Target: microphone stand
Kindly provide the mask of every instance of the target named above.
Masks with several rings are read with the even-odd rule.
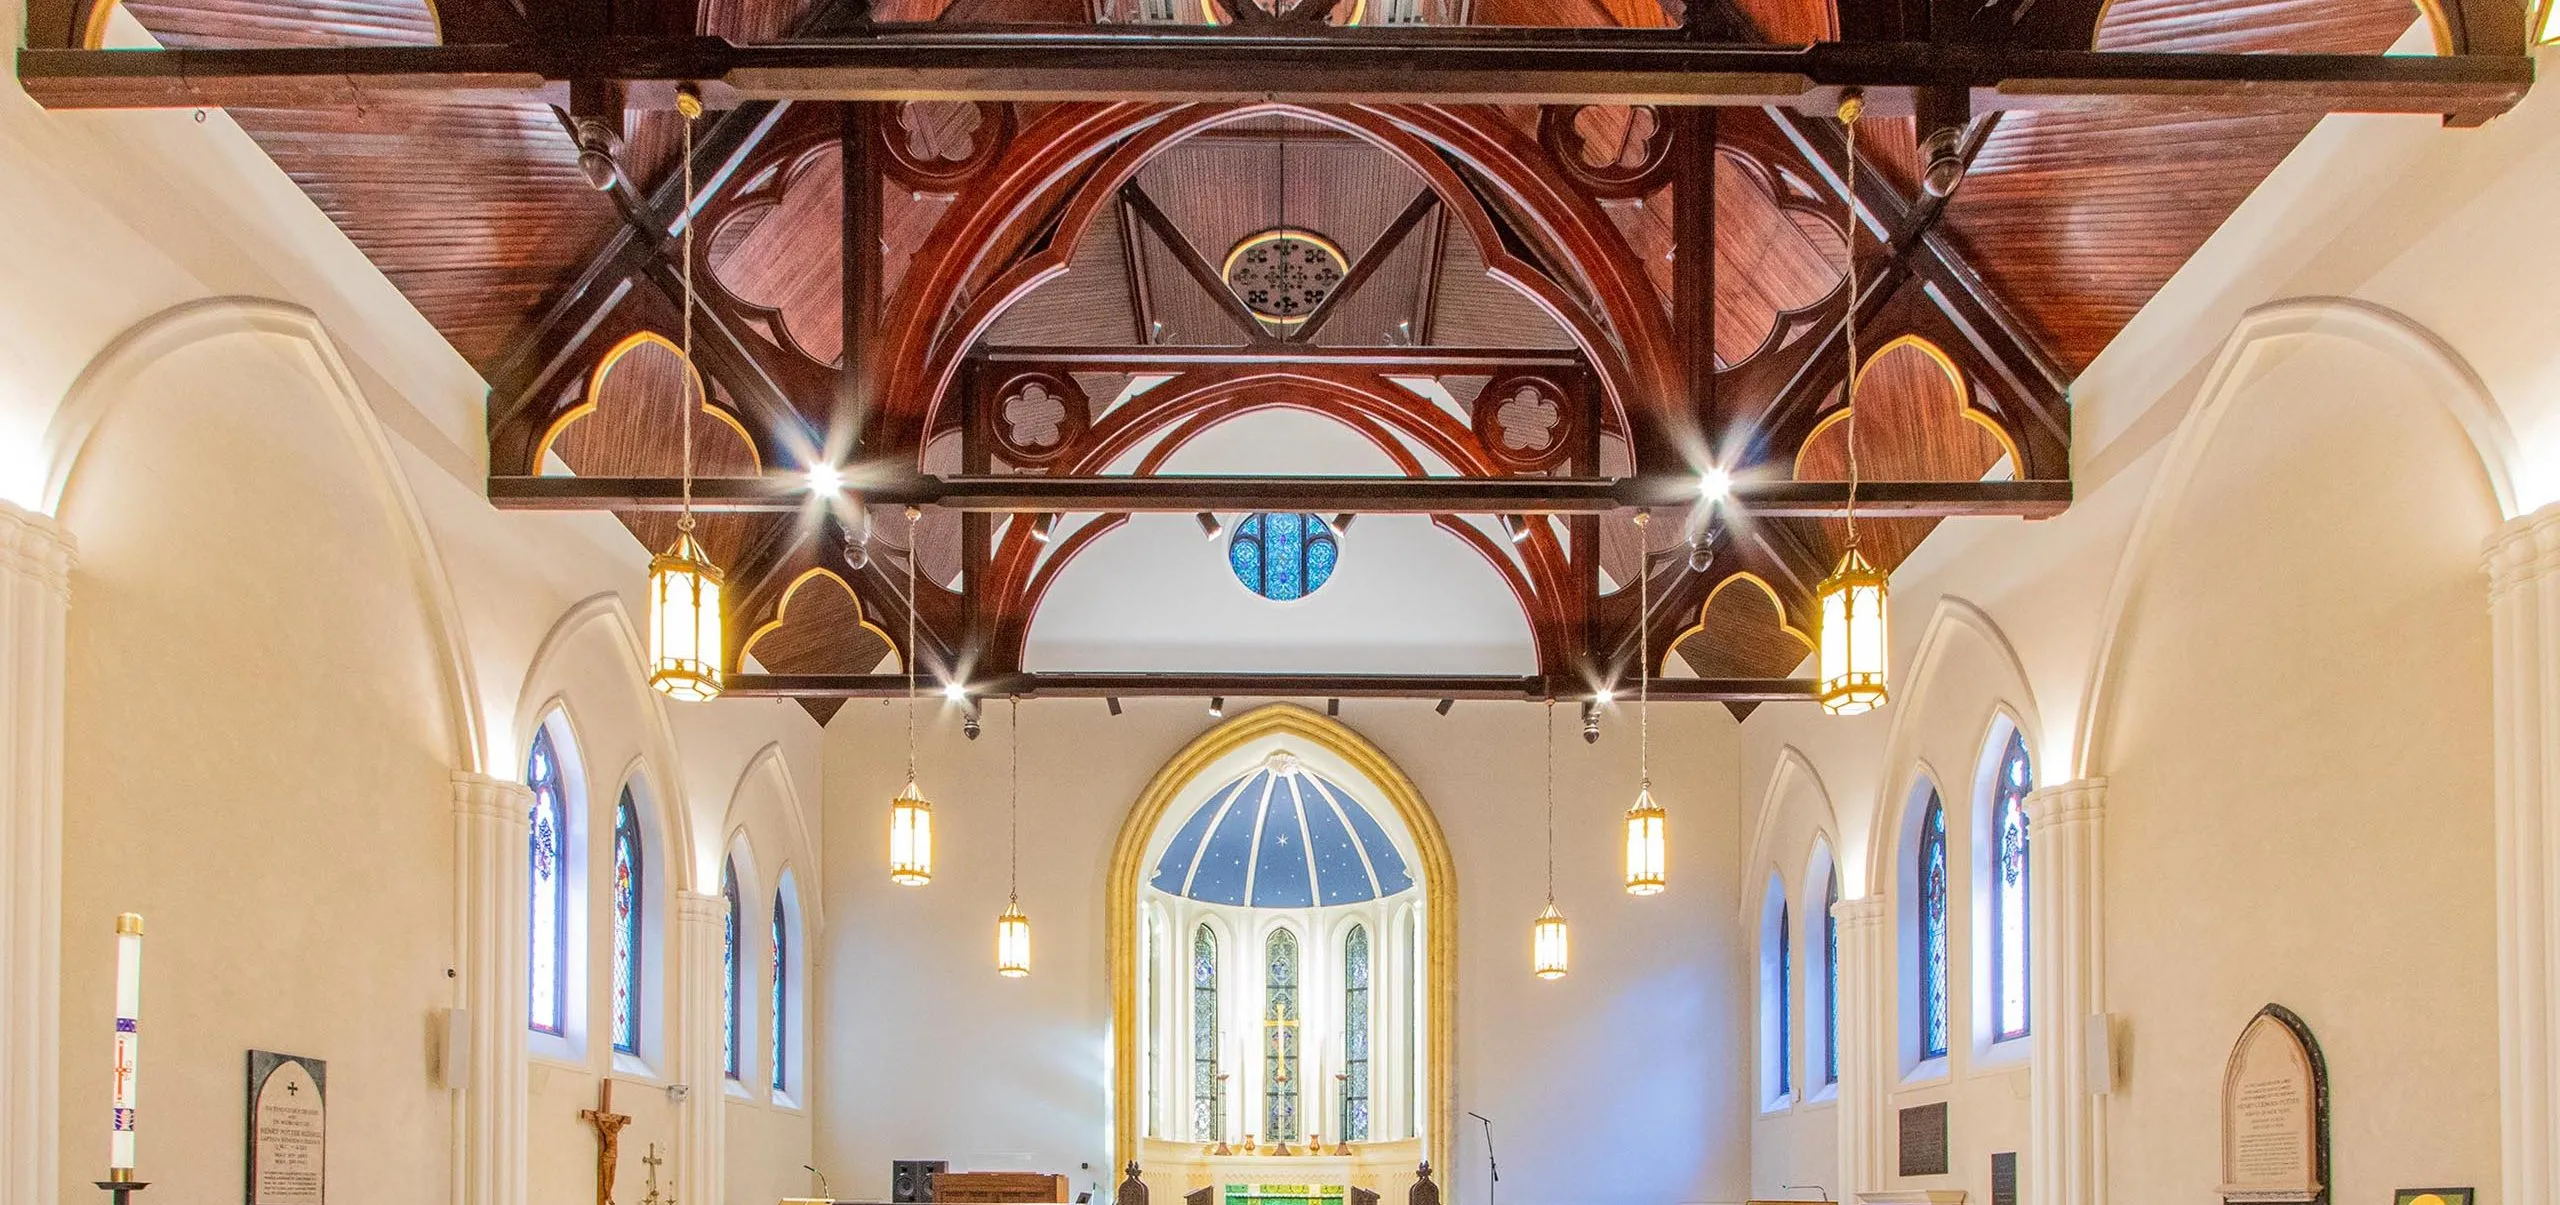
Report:
[[[1490,1119],[1480,1114],[1470,1111],[1468,1115],[1482,1123],[1486,1142],[1489,1174],[1488,1189],[1488,1205],[1493,1205],[1499,1179],[1498,1161],[1495,1152],[1493,1136],[1493,1124]]]

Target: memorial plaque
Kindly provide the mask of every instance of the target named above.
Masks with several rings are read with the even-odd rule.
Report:
[[[2002,1152],[1991,1155],[1991,1205],[2018,1205],[2017,1170],[2018,1155],[2014,1152]]]
[[[1942,1175],[1949,1171],[1948,1106],[1946,1102],[1903,1108],[1899,1112],[1899,1145],[1898,1174],[1904,1177]]]
[[[246,1205],[325,1205],[325,1063],[320,1060],[253,1050],[248,1053],[247,1101],[249,1126]]]
[[[2222,1103],[2222,1196],[2236,1205],[2300,1205],[2325,1201],[2327,1101],[2324,1064],[2306,1027],[2291,1012],[2271,1004],[2254,1017],[2236,1043],[2226,1067]]]

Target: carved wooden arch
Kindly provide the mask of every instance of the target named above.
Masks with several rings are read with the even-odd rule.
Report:
[[[935,425],[966,353],[1003,313],[1034,289],[1065,272],[1102,209],[1155,154],[1194,134],[1260,113],[1288,113],[1357,136],[1399,160],[1433,190],[1481,249],[1489,276],[1520,292],[1557,322],[1589,360],[1622,429],[1630,416],[1677,394],[1668,320],[1649,280],[1604,212],[1558,177],[1532,138],[1427,106],[1334,108],[1274,105],[1123,104],[1059,106],[1017,137],[1014,151],[993,167],[927,242],[934,254],[910,264],[881,339],[881,395],[891,401],[878,420],[876,447],[921,447],[916,434]],[[1589,272],[1592,305],[1507,248],[1506,231],[1550,241],[1549,256]],[[1512,231],[1455,166],[1462,162],[1475,170],[1528,218],[1526,231]]]
[[[716,398],[696,363],[685,362],[679,344],[652,330],[639,329],[616,342],[594,362],[584,378],[583,387],[563,395],[562,403],[545,423],[532,451],[531,464],[536,472],[559,438],[575,423],[597,413],[612,372],[623,358],[643,347],[655,346],[684,364],[702,412],[711,415],[736,434],[759,468],[764,467],[764,455],[747,425]]]
[[[1272,369],[1249,381],[1220,380],[1202,384],[1145,411],[1064,467],[1068,472],[1092,476],[1137,447],[1148,447],[1134,475],[1151,475],[1184,446],[1209,430],[1248,413],[1276,409],[1302,409],[1343,425],[1371,442],[1407,477],[1427,476],[1427,468],[1399,436],[1409,439],[1467,475],[1485,475],[1492,467],[1463,426],[1421,398],[1408,405],[1391,386],[1377,391],[1288,369]],[[987,589],[995,607],[991,656],[1005,668],[1018,667],[1038,605],[1068,563],[1101,536],[1123,524],[1128,516],[1111,514],[1081,525],[1044,558],[1026,523],[1012,524],[993,552]],[[1482,531],[1455,516],[1434,515],[1433,522],[1477,551],[1509,585],[1530,624],[1541,666],[1562,654],[1558,638],[1573,579],[1566,548],[1548,524],[1533,522],[1516,563]]]
[[[1962,367],[1935,341],[1921,335],[1906,333],[1893,338],[1862,357],[1857,375],[1857,384],[1839,404],[1823,409],[1795,451],[1791,475],[1802,479],[1804,458],[1826,431],[1846,420],[1854,405],[1852,399],[1879,362],[1891,353],[1908,348],[1928,358],[1952,388],[1960,418],[1979,426],[1992,436],[2015,467],[2023,464],[2019,443],[2003,423],[1999,415],[1983,408]]]

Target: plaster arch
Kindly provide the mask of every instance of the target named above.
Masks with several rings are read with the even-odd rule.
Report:
[[[1811,840],[1803,857],[1810,859],[1812,849],[1828,847],[1836,862],[1840,828],[1829,793],[1807,755],[1793,745],[1781,746],[1764,792],[1744,861],[1744,866],[1779,865],[1787,859],[1774,846],[1784,821],[1786,802],[1798,788],[1809,791],[1814,807]],[[1750,925],[1755,905],[1746,898],[1738,903],[1740,923]],[[1843,876],[1843,898],[1853,898],[1851,878]]]
[[[460,612],[436,542],[379,421],[318,316],[306,308],[261,298],[232,296],[190,301],[150,316],[118,335],[86,365],[54,412],[43,438],[43,512],[57,516],[91,439],[102,422],[127,400],[139,377],[158,361],[192,345],[243,335],[278,338],[302,360],[299,366],[319,387],[315,392],[328,403],[325,414],[354,451],[354,461],[371,483],[412,577],[412,589],[435,644],[436,676],[443,696],[453,767],[473,773],[488,773],[484,720]]]
[[[570,606],[545,634],[529,662],[516,707],[518,763],[533,738],[528,719],[538,724],[544,712],[534,706],[536,699],[549,699],[562,706],[577,693],[571,666],[578,654],[578,642],[591,628],[599,630],[610,654],[606,659],[629,687],[643,720],[635,762],[659,768],[674,789],[661,797],[668,841],[664,862],[676,872],[671,887],[679,891],[699,891],[704,878],[697,854],[696,820],[680,789],[684,779],[678,747],[660,695],[650,689],[637,668],[646,663],[643,645],[620,594],[604,591]]]
[[[1915,773],[1939,785],[1941,800],[1947,799],[1943,785],[1950,780],[1928,769],[1923,747],[1932,725],[1938,723],[1936,682],[1953,666],[1978,664],[1989,669],[1996,680],[1980,714],[1966,723],[1967,741],[1976,741],[2005,709],[2028,735],[2030,757],[2041,767],[2038,751],[2048,743],[2037,739],[2042,723],[2025,665],[1996,622],[1976,604],[1948,594],[1939,598],[1912,659],[1908,687],[1897,700],[1887,737],[1874,819],[1867,831],[1863,865],[1851,876],[1869,893],[1885,880],[1878,870],[1902,846],[1910,791],[1897,791],[1894,784],[1910,782]],[[1976,661],[1957,661],[1958,651],[1969,646],[1979,655]],[[1972,783],[1971,774],[1958,781]]]
[[[808,827],[802,797],[791,775],[779,742],[771,742],[749,757],[732,791],[720,831],[731,836],[724,849],[734,849],[751,840],[750,833],[757,829],[755,810],[760,788],[770,799],[782,822],[762,827],[780,830],[772,835],[783,843],[774,863],[777,883],[783,870],[790,869],[799,893],[805,943],[824,930],[824,906],[817,845]],[[705,880],[717,884],[718,868],[713,867]]]
[[[2108,593],[2090,663],[2066,775],[2060,781],[2100,775],[2102,768],[2094,764],[2112,718],[2133,606],[2177,512],[2224,420],[2255,373],[2295,337],[2338,338],[2396,360],[2426,386],[2425,394],[2457,422],[2477,453],[2484,481],[2502,517],[2513,520],[2522,510],[2516,479],[2523,464],[2510,424],[2483,380],[2454,348],[2433,332],[2398,312],[2351,297],[2305,297],[2269,303],[2244,314],[2222,347],[2179,426],[2136,515]]]

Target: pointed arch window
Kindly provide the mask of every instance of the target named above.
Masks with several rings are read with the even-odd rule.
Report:
[[[1202,924],[1195,931],[1191,955],[1192,1013],[1192,1128],[1194,1141],[1210,1142],[1222,1139],[1223,1083],[1219,1068],[1220,1021],[1219,998],[1219,952],[1217,938],[1209,926]]]
[[[1824,1012],[1824,1086],[1832,1086],[1839,1082],[1840,1055],[1839,1046],[1839,1009],[1840,973],[1837,908],[1841,900],[1837,870],[1835,865],[1827,873],[1822,925],[1823,937]]]
[[[1299,1097],[1300,1031],[1299,984],[1299,943],[1296,934],[1285,928],[1277,928],[1266,938],[1265,993],[1265,1135],[1273,1144],[1298,1141],[1300,1135]]]
[[[2023,733],[2013,728],[1997,771],[1991,815],[1992,857],[1989,897],[1991,928],[1991,973],[1995,1042],[2026,1037],[2031,1029],[2030,938],[2031,928],[2029,836],[2025,800],[2033,780]]]
[[[735,863],[733,857],[724,861],[721,886],[724,903],[722,1001],[721,1023],[722,1027],[724,1071],[730,1081],[741,1079],[740,990],[740,961],[741,898]]]
[[[788,936],[783,896],[778,889],[774,899],[771,918],[770,1039],[770,1086],[774,1092],[787,1091],[788,980]]]
[[[1920,1050],[1922,1058],[1938,1058],[1948,1054],[1948,917],[1947,842],[1944,809],[1935,789],[1930,791],[1922,819],[1914,866],[1918,888],[1918,994]]]
[[[1777,966],[1776,1005],[1778,1011],[1777,1036],[1777,1091],[1783,1098],[1794,1091],[1792,980],[1792,926],[1788,906],[1782,897],[1779,907],[1777,930]]]
[[[634,800],[627,786],[617,800],[613,833],[612,927],[612,1044],[615,1052],[638,1055],[641,995],[644,864],[643,840]]]
[[[529,908],[528,1023],[531,1030],[557,1037],[566,1033],[568,983],[568,895],[569,821],[558,756],[547,727],[537,731],[528,761],[527,782],[533,796],[529,817]]]
[[[1371,1063],[1371,940],[1366,926],[1356,925],[1347,934],[1344,945],[1344,1014],[1341,1099],[1341,1111],[1337,1132],[1345,1142],[1367,1141],[1370,1136]]]

